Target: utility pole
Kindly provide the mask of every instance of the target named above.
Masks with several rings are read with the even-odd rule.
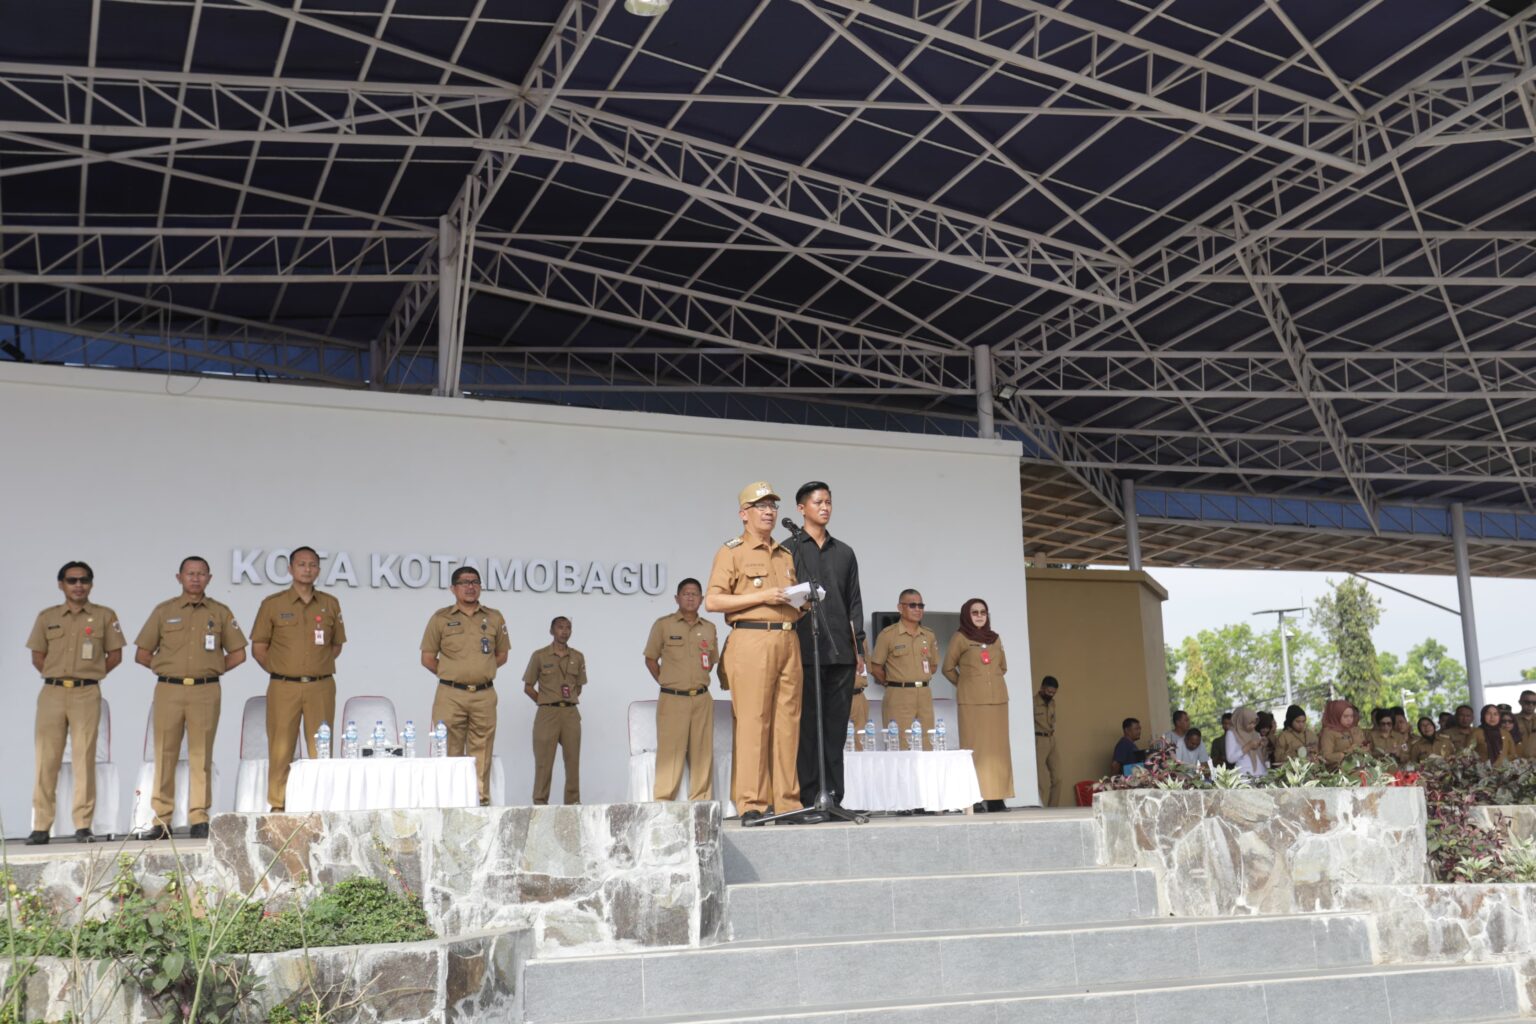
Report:
[[[1278,626],[1282,647],[1282,659],[1284,676],[1286,705],[1289,707],[1294,701],[1292,679],[1287,635],[1286,630],[1286,614],[1293,612],[1301,612],[1306,608],[1295,608],[1273,609],[1258,611],[1251,614],[1256,615],[1276,614],[1278,618]]]

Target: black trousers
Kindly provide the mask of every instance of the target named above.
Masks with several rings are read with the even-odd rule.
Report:
[[[821,670],[822,692],[822,711],[820,722],[825,744],[826,787],[836,802],[841,803],[844,786],[843,753],[853,694],[855,665],[822,665]],[[814,666],[805,665],[797,767],[803,806],[812,807],[818,794],[816,718],[814,693],[815,675]]]

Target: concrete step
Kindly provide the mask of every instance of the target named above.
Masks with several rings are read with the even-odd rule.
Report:
[[[1156,917],[1158,911],[1155,876],[1151,870],[1120,868],[985,874],[960,874],[899,877],[900,865],[895,865],[898,877],[730,885],[727,897],[727,919],[732,940],[774,940],[1085,923]]]
[[[748,828],[731,825],[722,834],[726,883],[781,882],[924,874],[931,871],[997,873],[1095,867],[1099,840],[1091,816],[1029,816],[1022,814],[976,816],[962,821],[955,816],[879,819],[867,825],[776,826]]]
[[[1110,984],[1085,983],[1026,994],[992,993],[959,998],[942,996],[837,1002],[791,1010],[783,1008],[798,980],[792,973],[775,979],[780,987],[755,1009],[735,1012],[721,1008],[697,1013],[664,1012],[609,1020],[608,1024],[1161,1024],[1188,1019],[1235,1024],[1317,1024],[1321,1021],[1354,1024],[1513,1024],[1521,1020],[1515,966],[1504,964],[1350,967],[1299,972],[1272,971],[1205,981]],[[877,959],[858,967],[859,973],[889,975]],[[539,1024],[548,1019],[529,1016],[526,1024]]]
[[[870,939],[732,943],[703,949],[566,959],[534,959],[524,966],[524,1003],[526,1024],[552,1024],[779,1008],[781,1012],[879,1000],[906,1002],[1056,990],[1060,987],[1162,982],[1180,977],[1214,978],[1244,974],[1261,964],[1268,970],[1309,970],[1347,965],[1364,966],[1372,962],[1368,917],[1350,913],[1305,916],[1198,920],[1164,918],[1091,927],[1053,927],[916,935]]]

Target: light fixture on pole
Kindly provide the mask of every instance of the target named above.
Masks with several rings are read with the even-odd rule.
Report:
[[[1004,384],[996,389],[995,394],[997,400],[1007,402],[1014,398],[1018,392],[1018,387],[1013,384]]]
[[[1278,627],[1282,648],[1282,658],[1284,675],[1286,703],[1288,707],[1294,703],[1292,681],[1286,625],[1286,618],[1287,613],[1305,611],[1306,608],[1296,608],[1272,609],[1254,612],[1253,615],[1261,615],[1274,614],[1278,615]]]
[[[624,7],[628,13],[642,17],[657,17],[665,13],[671,5],[671,0],[625,0]]]

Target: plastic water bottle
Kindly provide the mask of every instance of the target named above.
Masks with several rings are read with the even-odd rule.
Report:
[[[886,740],[886,749],[892,751],[896,751],[900,749],[900,730],[897,721],[892,719],[888,722]]]
[[[343,758],[355,758],[359,756],[359,734],[355,720],[348,720],[343,736]]]
[[[947,741],[945,720],[939,717],[936,722],[934,749],[940,751],[947,750]]]
[[[865,731],[864,750],[867,752],[873,752],[878,751],[879,747],[877,737],[877,729],[876,724],[871,720],[866,722]]]
[[[855,750],[855,731],[853,723],[850,720],[847,725],[844,753],[853,753]]]
[[[416,734],[413,720],[407,720],[402,735],[403,755],[408,758],[414,758],[416,755]]]
[[[439,720],[436,725],[434,732],[433,747],[433,757],[447,757],[447,743],[448,731],[445,721]]]
[[[316,734],[317,754],[317,759],[330,759],[332,755],[331,746],[331,729],[328,722],[322,722]]]
[[[912,723],[908,731],[908,737],[909,749],[921,752],[924,748],[924,730],[920,721],[915,718]]]

